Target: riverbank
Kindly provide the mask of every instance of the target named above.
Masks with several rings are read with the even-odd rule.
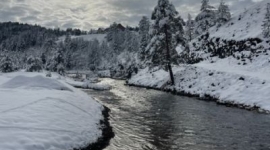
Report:
[[[100,122],[102,133],[102,137],[98,138],[97,142],[93,143],[88,146],[84,148],[78,149],[73,149],[76,150],[101,150],[107,147],[110,143],[110,141],[115,135],[111,126],[109,122],[109,116],[110,109],[105,106],[104,107],[104,111],[103,109],[102,113],[104,117],[104,120],[101,120]]]
[[[265,71],[264,75],[261,71],[249,72],[250,66],[246,66],[245,71],[242,66],[225,65],[223,60],[223,62],[218,62],[213,64],[205,62],[193,65],[183,65],[173,68],[176,84],[173,86],[169,85],[169,74],[165,71],[161,69],[147,69],[141,70],[138,74],[134,76],[129,80],[127,82],[128,85],[137,86],[155,89],[170,92],[181,95],[197,97],[204,100],[209,100],[217,102],[219,104],[247,109],[248,110],[255,110],[259,112],[268,113],[270,112],[270,92],[270,82]],[[266,68],[263,69],[267,70]]]
[[[86,150],[91,149],[98,149],[106,147],[113,136],[112,128],[109,124],[109,110],[82,91],[73,87],[67,83],[68,78],[63,77],[56,74],[52,73],[52,77],[46,77],[45,73],[29,73],[21,71],[12,73],[0,74],[0,113],[0,149],[10,150],[13,149],[20,149],[24,150],[33,149],[37,150],[46,149],[56,150],[57,149],[80,149],[84,148]]]
[[[137,149],[135,150],[150,149],[172,150],[187,149],[205,150],[214,149],[237,149],[241,150],[254,149],[267,149],[270,145],[268,138],[269,136],[270,115],[266,115],[245,110],[217,105],[213,102],[202,101],[195,98],[191,98],[184,96],[179,96],[157,90],[147,90],[143,88],[128,86],[124,85],[125,81],[121,81],[108,78],[106,79],[101,79],[101,83],[108,84],[114,87],[109,91],[105,91],[85,90],[85,92],[92,96],[100,102],[111,109],[110,115],[110,122],[113,127],[115,137],[110,141],[110,145],[103,150],[120,150]]]

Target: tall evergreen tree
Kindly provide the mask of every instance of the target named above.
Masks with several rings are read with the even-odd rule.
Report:
[[[270,3],[267,4],[266,12],[262,27],[264,37],[266,38],[270,38]]]
[[[161,66],[165,68],[165,70],[168,70],[170,75],[172,85],[173,83],[174,85],[174,77],[171,64],[178,64],[178,59],[179,57],[176,51],[176,46],[180,43],[184,43],[184,39],[183,34],[184,34],[183,25],[182,26],[183,20],[179,17],[177,17],[179,13],[176,10],[173,4],[170,3],[169,0],[159,0],[157,5],[154,10],[152,14],[152,18],[151,18],[154,22],[154,23],[151,30],[151,41],[147,47],[147,58],[153,66]]]
[[[140,58],[143,62],[145,58],[145,54],[146,48],[148,44],[150,39],[149,32],[150,27],[150,23],[149,19],[145,16],[143,16],[139,24],[139,33],[140,37],[139,35],[140,41]]]
[[[194,37],[194,21],[193,21],[191,16],[192,15],[188,14],[188,19],[186,23],[186,37],[188,41],[191,41]]]
[[[198,36],[200,35],[204,32],[208,31],[208,29],[216,24],[216,11],[214,7],[209,4],[209,0],[202,0],[201,12],[199,13],[195,19],[196,23],[195,28],[195,32],[196,36]]]
[[[12,72],[16,70],[15,64],[13,59],[9,56],[7,51],[3,53],[6,53],[2,55],[4,56],[1,56],[0,65],[0,71],[4,72],[5,73]]]
[[[65,69],[64,65],[65,66],[64,62],[65,63],[63,52],[63,51],[59,49],[55,50],[57,51],[54,51],[52,56],[48,62],[47,60],[46,69],[50,71],[57,72],[62,75],[63,75]]]
[[[202,12],[208,10],[210,8],[211,8],[209,4],[209,0],[202,0],[201,10]]]
[[[218,9],[217,22],[218,22],[218,26],[220,26],[231,19],[231,14],[229,8],[229,6],[225,4],[226,3],[222,0],[221,1]]]

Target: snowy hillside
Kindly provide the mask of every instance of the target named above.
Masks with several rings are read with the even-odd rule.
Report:
[[[218,28],[216,26],[212,28],[210,28],[209,33],[210,33],[210,37],[220,37],[223,39],[243,40],[245,39],[252,38],[261,37],[262,33],[262,25],[264,17],[266,13],[267,2],[268,3],[270,2],[266,0],[264,1],[259,3],[247,9],[240,13],[233,15],[233,18],[228,22],[222,26]]]
[[[82,38],[87,41],[92,41],[96,39],[101,43],[105,40],[106,34],[88,34],[88,35],[74,36],[70,37],[74,39],[75,38]]]
[[[71,36],[72,39],[81,38],[85,40],[86,41],[94,41],[96,39],[101,43],[105,40],[106,34],[90,34],[86,35],[76,36]],[[59,41],[64,41],[65,37],[66,36],[63,36],[59,38]]]
[[[270,44],[268,39],[264,39],[262,35],[262,26],[263,22],[266,12],[267,1],[263,1],[240,13],[235,15],[231,20],[220,27],[216,26],[210,28],[208,32],[194,39],[190,43],[190,53],[188,54],[182,52],[183,55],[188,55],[187,63],[196,63],[204,60],[208,60],[213,63],[217,58],[222,58],[233,57],[239,61],[237,63],[244,65],[251,62],[259,56],[262,55],[269,55],[268,49],[270,48]]]

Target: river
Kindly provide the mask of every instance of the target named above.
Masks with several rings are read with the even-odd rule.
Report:
[[[123,81],[119,81],[111,79],[102,79],[102,82],[110,85],[113,87],[111,91],[101,91],[87,90],[86,92],[93,97],[106,106],[111,109],[110,116],[110,122],[116,136],[110,141],[110,145],[104,150],[235,150],[270,150],[270,115],[267,115],[240,109],[227,107],[211,102],[201,101],[195,98],[191,98],[178,96],[169,93],[141,88],[125,86]]]

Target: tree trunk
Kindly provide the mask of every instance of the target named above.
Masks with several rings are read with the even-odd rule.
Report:
[[[166,54],[167,58],[167,65],[169,72],[172,86],[173,85],[175,85],[174,77],[171,64],[171,58],[169,46],[168,34],[167,29],[167,23],[165,26],[165,32],[166,42],[167,56]]]

